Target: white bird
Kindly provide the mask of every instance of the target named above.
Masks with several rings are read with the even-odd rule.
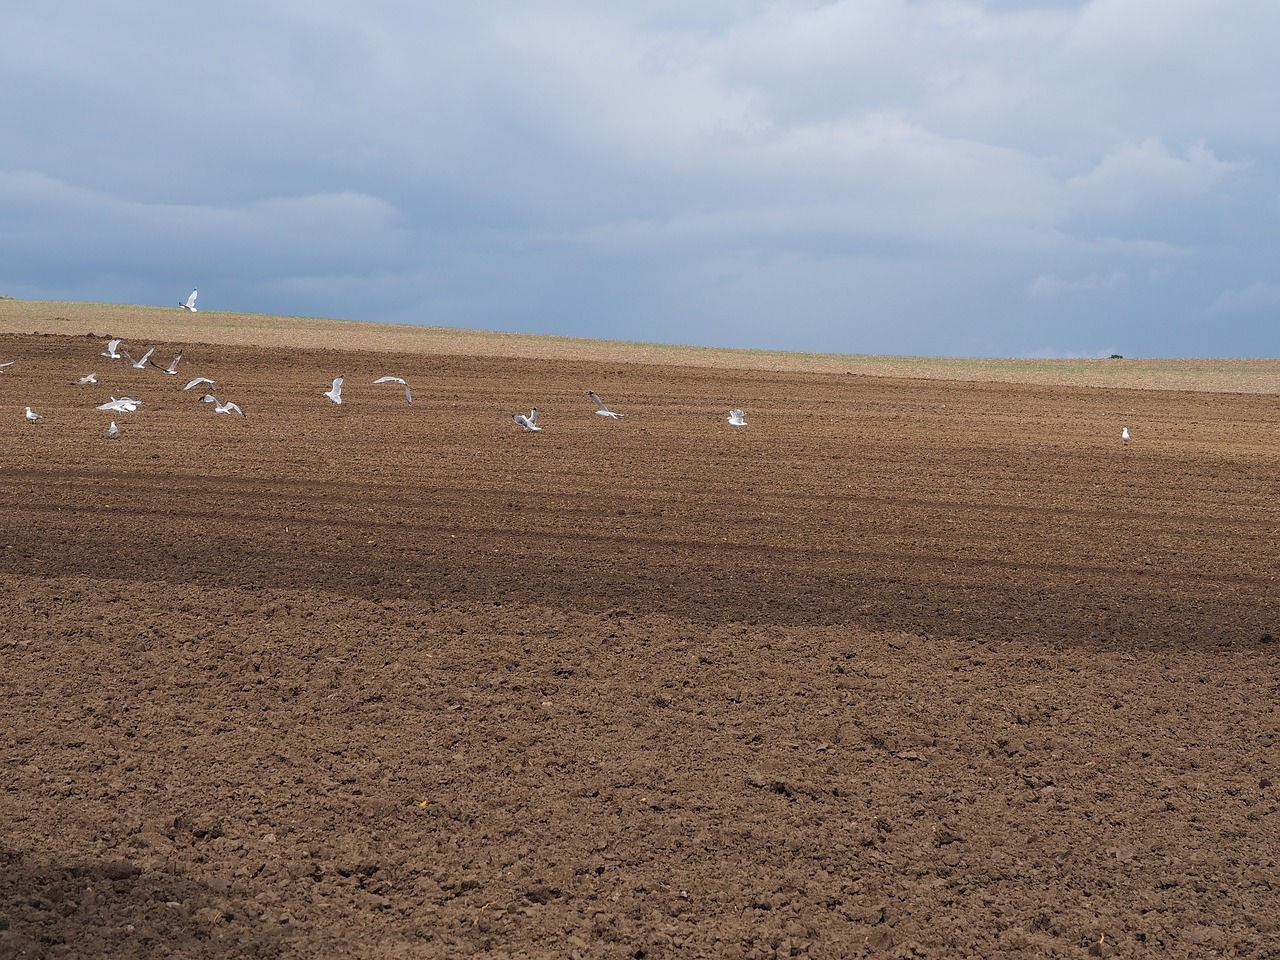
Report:
[[[0,363],[0,370],[8,367],[14,365],[17,361],[8,361],[10,362]]]
[[[107,432],[108,433],[108,437],[113,439],[119,436],[119,430],[115,422],[112,421]]]
[[[122,354],[118,351],[123,339],[117,338],[109,341],[105,349],[101,355],[114,360],[122,359]]]
[[[331,389],[323,394],[334,403],[339,405],[343,402],[341,397],[342,385],[344,380],[344,376],[339,376],[333,380]]]
[[[215,395],[211,393],[208,393],[201,397],[201,401],[207,403],[216,403],[218,402]]]
[[[1127,445],[1131,438],[1127,426],[1123,426],[1121,436],[1122,444]]]
[[[740,409],[735,409],[730,411],[727,420],[732,426],[746,426],[745,415],[744,411]]]
[[[539,431],[543,428],[537,426],[537,410],[535,406],[531,411],[529,415],[519,414],[513,415],[513,421],[518,424],[527,431]]]
[[[91,372],[90,374],[78,379],[76,384],[81,385],[95,384],[98,382],[96,372]]]
[[[238,414],[242,417],[246,416],[235,402],[220,403],[215,398],[213,401],[215,405],[214,410],[214,414],[228,414],[233,412]]]
[[[150,348],[141,358],[136,360],[126,351],[121,349],[123,356],[130,361],[131,365],[136,369],[145,369],[151,355],[154,351],[154,348]]]
[[[126,397],[118,399],[113,396],[103,404],[96,407],[97,410],[123,412],[135,412],[141,401],[131,399]]]
[[[589,391],[589,396],[598,407],[597,415],[615,419],[623,417],[623,414],[609,410],[608,408],[600,398],[594,391]]]
[[[403,386],[408,405],[412,405],[412,397],[410,388],[407,382],[402,378],[394,376],[384,376],[375,380],[373,384],[391,383],[395,383]]]
[[[192,312],[198,312],[195,304],[197,297],[197,289],[193,289],[193,290],[185,302],[180,302],[179,305],[182,309]]]
[[[168,367],[163,367],[151,360],[151,365],[159,369],[164,373],[168,375],[176,375],[178,365],[183,355],[181,351],[177,354]]]
[[[203,377],[199,377],[190,381],[184,386],[183,390],[188,391],[202,384],[207,384],[211,386],[215,385],[215,381],[211,379]]]
[[[25,410],[25,417],[28,422],[35,423],[44,418],[44,416],[33,412],[31,408],[28,405]]]

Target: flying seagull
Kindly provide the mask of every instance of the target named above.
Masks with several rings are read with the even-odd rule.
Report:
[[[623,414],[609,410],[608,408],[600,398],[594,391],[590,391],[589,396],[598,407],[597,414],[601,416],[615,419],[623,417]]]
[[[740,409],[735,409],[730,411],[727,420],[730,425],[737,426],[746,426],[745,415],[744,411]]]
[[[222,403],[215,399],[211,402],[215,403],[214,414],[228,414],[234,412],[242,417],[246,416],[236,403],[232,402]]]
[[[537,426],[537,410],[534,406],[528,416],[521,414],[517,414],[513,415],[513,421],[518,424],[527,431],[539,431],[543,428]]]
[[[96,407],[97,410],[123,412],[135,412],[141,401],[125,398],[116,399],[113,395],[108,401]]]
[[[339,405],[343,402],[341,397],[342,385],[344,380],[344,376],[339,376],[333,380],[331,390],[322,394],[334,403]]]
[[[1131,438],[1127,426],[1123,426],[1121,436],[1122,444],[1127,445]]]
[[[395,383],[403,386],[408,405],[412,405],[412,397],[409,385],[403,378],[392,376],[383,376],[374,381],[373,384],[391,383]]]
[[[141,358],[136,360],[126,351],[122,349],[121,352],[125,358],[129,360],[132,366],[136,369],[145,369],[151,355],[154,351],[154,348],[150,348]]]
[[[117,361],[122,358],[119,348],[123,339],[117,338],[109,341],[105,349],[101,355]]]
[[[192,312],[198,312],[195,304],[197,297],[197,289],[193,289],[193,290],[185,302],[180,302],[179,305],[182,309]]]
[[[176,375],[178,365],[183,355],[180,350],[177,355],[167,367],[163,367],[151,360],[151,365],[159,369],[164,373],[168,375]]]
[[[80,385],[97,384],[97,377],[96,372],[91,372],[90,374],[78,379],[76,384]]]
[[[190,381],[184,386],[183,390],[188,391],[202,384],[207,384],[211,386],[215,385],[215,381],[204,377],[199,377]]]
[[[109,438],[113,439],[117,438],[119,434],[119,430],[115,422],[112,420],[107,432]]]
[[[25,410],[25,417],[27,421],[34,423],[44,419],[43,415],[38,414],[33,412],[31,408],[28,405]]]

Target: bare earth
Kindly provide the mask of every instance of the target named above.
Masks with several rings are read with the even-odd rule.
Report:
[[[1234,384],[1187,383],[1194,391],[855,375],[695,361],[640,363],[625,345],[554,355],[555,340],[522,355],[391,345],[349,323],[342,339],[288,347],[292,321],[237,340],[216,317],[188,320],[188,337],[131,341],[164,363],[185,350],[179,377],[98,356],[107,335],[136,335],[109,320],[36,335],[46,306],[4,302],[0,357],[0,957],[1280,957],[1280,402],[1275,361],[1240,362]],[[204,374],[247,418],[214,414],[184,382]],[[136,414],[95,412],[94,405],[126,394],[144,401]],[[509,415],[536,405],[545,430],[523,433]],[[321,397],[333,376],[346,375],[340,408]],[[590,388],[627,418],[594,415]],[[414,406],[382,374],[401,374],[413,384]],[[1205,361],[1203,377],[1233,377],[1230,363]],[[729,407],[747,410],[748,428],[725,422]]]

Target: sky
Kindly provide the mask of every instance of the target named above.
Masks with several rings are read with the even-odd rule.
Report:
[[[9,0],[0,47],[0,296],[174,306],[198,285],[200,308],[715,346],[896,355],[1076,357],[1280,356],[1280,4],[1272,0],[619,0],[469,1],[224,0],[221,4]]]

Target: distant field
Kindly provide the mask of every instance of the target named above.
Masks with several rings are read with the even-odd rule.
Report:
[[[1060,359],[993,359],[879,356],[712,348],[481,331],[431,326],[417,326],[207,311],[192,316],[175,306],[171,308],[71,302],[0,300],[0,333],[89,334],[171,342],[199,342],[262,347],[296,347],[484,357],[602,361],[793,372],[804,371],[923,379],[1259,394],[1280,393],[1280,359]]]

